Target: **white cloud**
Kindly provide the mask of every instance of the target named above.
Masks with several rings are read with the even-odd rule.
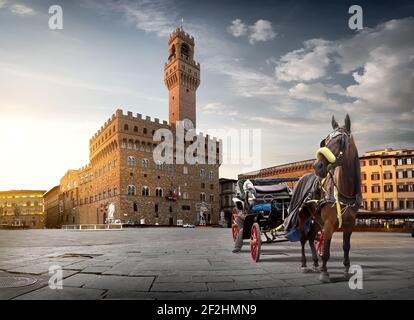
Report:
[[[275,71],[276,73],[276,78],[280,81],[308,81],[320,78],[326,75],[327,69],[331,61],[329,55],[332,51],[331,42],[321,39],[314,39],[304,42],[305,47],[301,49],[290,52],[281,57],[277,64]]]
[[[178,14],[172,3],[166,0],[155,0],[147,1],[149,0],[127,1],[105,0],[101,1],[97,0],[88,0],[88,5],[94,9],[100,10],[105,13],[109,11],[118,12],[125,16],[128,22],[135,25],[139,29],[151,33],[155,33],[159,36],[167,36],[177,27],[179,19]]]
[[[253,44],[256,42],[261,41],[263,42],[268,41],[275,38],[277,34],[273,31],[272,24],[270,21],[260,19],[260,20],[256,21],[255,24],[249,27],[250,32],[249,37],[249,43]]]
[[[6,6],[7,2],[6,0],[0,0],[0,9]]]
[[[235,37],[247,36],[250,44],[254,44],[254,43],[259,41],[264,42],[274,39],[278,35],[274,32],[271,21],[260,19],[256,21],[253,25],[247,26],[239,18],[232,21],[232,25],[228,26],[227,31]]]
[[[233,20],[231,25],[227,28],[227,31],[235,37],[239,37],[247,34],[247,28],[245,24],[239,19],[234,19],[236,20]]]
[[[20,16],[31,16],[35,14],[35,11],[30,7],[25,5],[19,4],[15,4],[10,7],[10,11],[14,14]]]
[[[308,101],[318,105],[320,112],[324,110],[337,111],[342,114],[349,112],[355,120],[354,129],[365,138],[361,140],[372,147],[386,143],[414,143],[414,137],[412,127],[414,120],[414,43],[411,38],[414,33],[414,17],[397,20],[391,20],[378,25],[374,28],[367,28],[351,37],[332,41],[320,39],[314,39],[306,41],[303,48],[287,53],[277,61],[275,71],[278,84],[290,85],[289,96],[294,99]],[[337,82],[339,78],[334,73],[340,73],[355,81],[345,88]],[[347,102],[339,100],[335,95],[343,96]],[[372,122],[376,125],[367,125]],[[275,61],[270,59],[270,63]]]
[[[305,100],[327,104],[325,103],[335,103],[335,101],[329,98],[327,94],[346,95],[346,90],[339,85],[328,85],[321,83],[314,83],[310,84],[304,83],[299,83],[293,87],[289,89],[289,95],[293,98],[301,100]]]
[[[224,115],[229,116],[234,116],[239,115],[237,111],[234,107],[225,105],[223,103],[219,102],[211,102],[213,103],[208,103],[202,110],[204,114]]]

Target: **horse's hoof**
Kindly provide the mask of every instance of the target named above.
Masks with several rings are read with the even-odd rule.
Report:
[[[312,269],[313,272],[316,273],[320,273],[321,271],[319,267],[317,266],[313,266]]]
[[[351,273],[348,272],[350,271],[345,271],[344,274],[345,279],[348,280],[352,277],[353,274]]]
[[[306,267],[301,267],[302,274],[303,273],[308,273],[311,271]]]
[[[326,271],[324,272],[323,270],[319,276],[319,281],[321,281],[323,283],[330,283],[330,279],[329,275]]]

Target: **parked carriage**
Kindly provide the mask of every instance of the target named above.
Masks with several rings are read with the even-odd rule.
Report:
[[[254,179],[250,180],[242,179],[238,180],[238,196],[232,199],[235,204],[232,214],[232,232],[233,240],[236,241],[239,231],[236,221],[237,217],[241,214],[245,215],[243,229],[243,239],[250,239],[250,249],[251,257],[254,262],[258,262],[260,258],[262,243],[283,242],[288,240],[283,229],[283,223],[288,214],[288,209],[292,194],[292,190],[289,184],[298,181],[298,178],[278,178],[276,179]],[[321,232],[315,241],[318,252],[320,255],[323,234]],[[245,183],[247,180],[249,184],[247,189]]]

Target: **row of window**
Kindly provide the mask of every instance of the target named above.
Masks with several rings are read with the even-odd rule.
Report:
[[[44,213],[40,212],[35,212],[27,210],[21,210],[19,213],[19,215],[41,215]],[[15,211],[13,210],[6,210],[2,208],[0,210],[0,215],[4,216],[9,215],[15,215]]]
[[[398,184],[397,187],[397,192],[414,192],[414,183],[409,183],[411,184]],[[380,193],[381,191],[381,186],[379,185],[375,185],[371,186],[371,192],[374,193]],[[385,184],[387,185],[384,185],[384,192],[393,192],[393,185],[389,184]],[[367,192],[368,188],[366,185],[362,185],[362,192],[365,193]]]
[[[414,176],[414,170],[406,170],[402,171],[397,171],[397,178],[400,179],[409,178],[413,178]]]
[[[408,200],[399,200],[398,203],[398,209],[414,209],[414,202],[413,198]],[[369,202],[371,211],[372,210],[380,210],[381,208],[381,204],[379,200],[373,200]],[[391,200],[386,200],[383,202],[383,206],[384,210],[394,210],[394,202]],[[363,201],[363,208],[367,210],[369,209],[368,207],[368,203],[367,201]]]
[[[133,156],[128,156],[127,161],[127,165],[131,167],[137,166],[136,165],[136,158]],[[149,168],[150,161],[149,160],[145,158],[141,160],[141,167],[144,168]],[[157,170],[163,170],[163,163],[157,161],[155,165]],[[201,177],[205,177],[206,175],[206,170],[202,168],[199,172],[199,176]],[[208,178],[213,180],[214,176],[214,171],[209,171],[208,174]],[[174,167],[172,164],[168,164],[167,167],[168,171],[171,172],[173,171]],[[183,169],[183,174],[188,174],[188,167],[184,166]]]
[[[409,178],[413,178],[414,176],[414,170],[405,170],[401,171],[397,171],[397,178],[400,179]],[[371,179],[372,181],[376,181],[381,180],[381,176],[380,173],[372,173],[371,175]],[[390,180],[393,178],[393,174],[390,172],[385,172],[383,175],[383,179],[386,180]],[[365,172],[361,173],[361,178],[362,180],[366,180],[367,178],[367,176]]]
[[[138,126],[134,126],[133,128],[133,132],[138,133],[139,131],[139,130]],[[124,131],[129,131],[129,126],[128,124],[124,124]],[[147,134],[148,132],[147,128],[143,128],[142,131],[143,134]],[[154,130],[152,132],[154,135]]]
[[[42,198],[42,195],[40,194],[38,195],[20,195],[4,196],[0,197],[0,199],[10,199],[27,198]]]
[[[397,191],[400,192],[414,192],[414,183],[410,183],[412,184],[398,184],[397,187]]]
[[[414,158],[398,158],[400,159],[395,159],[395,165],[399,166],[404,165],[409,165],[414,164]],[[388,165],[392,165],[392,160],[390,159],[386,159],[382,160],[382,165],[386,166]],[[379,162],[379,161],[375,159],[376,160],[369,160],[368,163],[369,166],[377,166]],[[360,162],[362,167],[365,166],[366,166],[367,162],[364,160],[363,160]]]
[[[115,168],[117,164],[117,159],[112,160],[114,161],[108,161],[108,163],[104,165],[93,173],[92,172],[88,174],[82,175],[80,178],[80,184],[82,184],[93,180],[94,177],[97,177],[96,178],[105,174]],[[76,186],[76,182],[75,180],[73,184],[75,188]],[[68,186],[68,189],[70,189],[70,183]]]
[[[42,206],[43,204],[42,202],[34,201],[33,203],[30,201],[25,202],[27,203],[18,203],[20,204],[13,203],[3,202],[5,203],[0,203],[0,207],[8,207],[23,206],[27,207],[32,206]]]
[[[116,126],[114,124],[109,130],[109,132],[105,133],[105,135],[100,138],[94,145],[92,148],[92,151],[95,151],[101,144],[102,143],[109,137],[110,137],[113,132],[114,134],[116,130]]]
[[[127,188],[127,194],[130,196],[135,196],[136,194],[136,187],[133,185],[128,185]],[[149,196],[151,195],[150,188],[147,186],[143,186],[141,189],[141,195],[144,196]],[[163,189],[159,187],[158,187],[156,188],[155,189],[155,196],[158,197],[162,197],[164,193],[163,194]],[[206,201],[206,193],[202,192],[200,194],[200,201]],[[182,197],[184,199],[188,199],[190,198],[188,192],[183,192]],[[214,202],[214,195],[210,193],[210,202]]]
[[[91,196],[83,198],[80,199],[80,204],[86,204],[91,203],[117,195],[117,187],[113,187],[115,188],[108,188],[108,189],[93,196]]]

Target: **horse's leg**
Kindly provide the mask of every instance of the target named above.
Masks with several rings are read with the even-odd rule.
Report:
[[[303,272],[306,272],[307,270],[305,250],[305,245],[307,240],[306,237],[304,230],[302,233],[301,231],[301,238],[300,240],[301,244],[302,260],[302,264],[301,268]]]
[[[321,273],[319,277],[319,281],[326,283],[326,282],[330,282],[329,274],[327,270],[327,263],[330,257],[330,246],[332,237],[335,230],[336,217],[335,216],[332,220],[331,216],[327,216],[329,217],[324,221],[324,245],[322,258],[322,262]]]
[[[311,250],[313,263],[313,270],[315,271],[319,271],[318,266],[319,268],[318,257],[316,250],[314,240],[315,242],[316,235],[318,231],[318,228],[315,227],[315,222],[314,225],[313,224],[312,229],[309,235],[309,246]]]
[[[349,277],[350,260],[349,256],[350,246],[351,248],[350,240],[355,222],[355,218],[354,216],[349,214],[343,217],[347,220],[344,221],[345,223],[343,227],[343,246],[344,258],[343,263],[345,267],[345,277]]]
[[[343,233],[343,246],[344,258],[343,263],[345,267],[345,276],[348,276],[348,274],[350,266],[350,260],[349,256],[350,246],[350,240],[352,232],[351,230],[345,230],[344,228]]]

